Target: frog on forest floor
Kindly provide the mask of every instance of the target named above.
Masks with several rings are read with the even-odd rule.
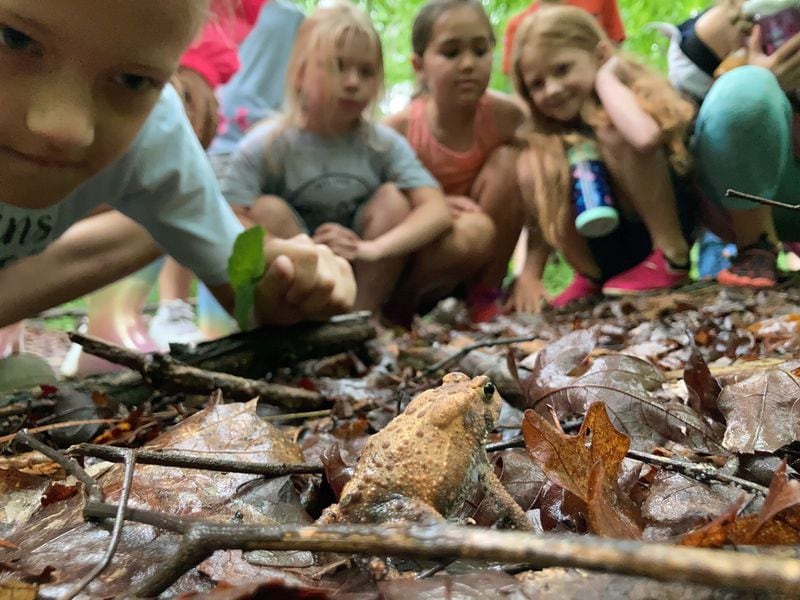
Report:
[[[529,530],[531,526],[523,511],[502,485],[490,466],[484,447],[486,435],[494,429],[501,408],[501,398],[487,376],[471,378],[458,372],[445,375],[441,386],[420,393],[408,405],[405,411],[369,439],[355,468],[353,476],[343,488],[339,503],[328,507],[319,518],[318,523],[381,523],[391,521],[440,521],[452,516],[482,487],[485,492],[485,501],[491,502],[501,522],[515,528]]]

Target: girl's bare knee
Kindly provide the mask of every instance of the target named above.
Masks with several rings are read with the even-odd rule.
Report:
[[[491,255],[495,240],[496,233],[494,223],[488,215],[478,212],[462,213],[454,222],[452,233],[454,242],[460,253],[466,257],[483,258]]]
[[[520,151],[514,147],[506,145],[496,148],[485,162],[473,186],[473,197],[477,199],[482,206],[484,205],[484,198],[487,194],[504,199],[508,197],[519,195],[519,187],[517,169],[517,163]]]
[[[254,222],[261,225],[268,231],[274,235],[283,238],[288,238],[304,232],[297,219],[296,215],[287,202],[277,196],[265,195],[258,198],[245,214]]]
[[[380,235],[393,228],[403,221],[411,212],[410,202],[406,196],[396,185],[390,183],[380,186],[363,208],[359,226],[365,238],[370,239]]]

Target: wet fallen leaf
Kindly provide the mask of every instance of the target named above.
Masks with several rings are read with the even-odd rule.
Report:
[[[280,497],[260,498],[256,504],[248,502],[248,488],[262,479],[253,475],[175,468],[152,465],[138,465],[135,472],[129,505],[177,515],[211,519],[221,522],[275,523],[268,511],[292,501]],[[212,406],[197,413],[157,439],[148,449],[178,451],[190,455],[215,457],[246,462],[277,463],[303,462],[299,448],[288,440],[280,430],[259,418],[256,412],[256,401]],[[83,520],[81,512],[84,498],[76,496],[67,500],[42,507],[31,517],[31,521],[46,523],[46,527],[27,529],[20,526],[8,536],[9,541],[18,545],[16,569],[30,571],[56,564],[60,567],[58,583],[43,585],[44,593],[57,595],[88,572],[99,560],[108,545],[109,530]],[[177,548],[178,536],[155,530],[151,527],[128,523],[115,560],[115,569],[108,569],[86,589],[90,595],[120,595],[131,587],[132,582],[152,573]],[[107,501],[113,503],[120,497],[123,465],[115,465],[99,479]],[[279,479],[269,481],[277,491],[284,489]],[[283,509],[281,513],[289,523],[291,511]],[[181,579],[173,590],[180,590]],[[292,500],[299,510],[299,500]]]
[[[49,485],[47,489],[43,493],[41,499],[41,504],[44,506],[65,500],[77,494],[79,490],[77,485],[65,485],[55,482]]]
[[[646,530],[648,539],[670,541],[702,525],[709,523],[722,514],[726,514],[732,505],[741,501],[742,491],[735,488],[719,485],[711,486],[677,473],[662,470],[656,474],[648,495],[642,505],[642,513],[647,525]],[[750,496],[745,496],[748,501]]]
[[[528,452],[538,461],[550,479],[588,504],[588,522],[592,531],[599,534],[625,538],[638,538],[641,532],[638,511],[631,501],[620,492],[617,480],[621,463],[629,448],[629,439],[614,428],[602,403],[597,403],[590,406],[577,435],[571,436],[563,433],[534,411],[526,411],[522,430]]]
[[[689,398],[689,403],[698,414],[705,414],[719,420],[724,418],[719,409],[717,400],[721,391],[720,385],[712,375],[706,362],[702,355],[693,343],[689,360],[684,370],[684,381],[690,393]]]
[[[728,450],[741,453],[772,452],[785,445],[800,438],[800,380],[784,369],[777,368],[753,376],[724,388],[719,397],[719,407],[727,423],[723,444]]]

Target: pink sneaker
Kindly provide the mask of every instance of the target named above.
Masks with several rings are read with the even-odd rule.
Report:
[[[669,263],[661,250],[657,248],[641,263],[624,272],[609,279],[602,288],[604,294],[614,296],[643,293],[670,288],[684,283],[688,277],[688,268],[684,269],[674,267]]]
[[[576,272],[572,281],[565,290],[550,301],[550,305],[555,308],[561,308],[572,302],[584,299],[597,294],[600,292],[600,286],[596,283],[583,275]]]

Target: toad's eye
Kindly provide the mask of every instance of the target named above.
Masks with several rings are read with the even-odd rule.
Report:
[[[485,398],[489,399],[493,397],[493,396],[496,391],[495,385],[491,381],[487,381],[489,382],[485,383],[482,390]]]

